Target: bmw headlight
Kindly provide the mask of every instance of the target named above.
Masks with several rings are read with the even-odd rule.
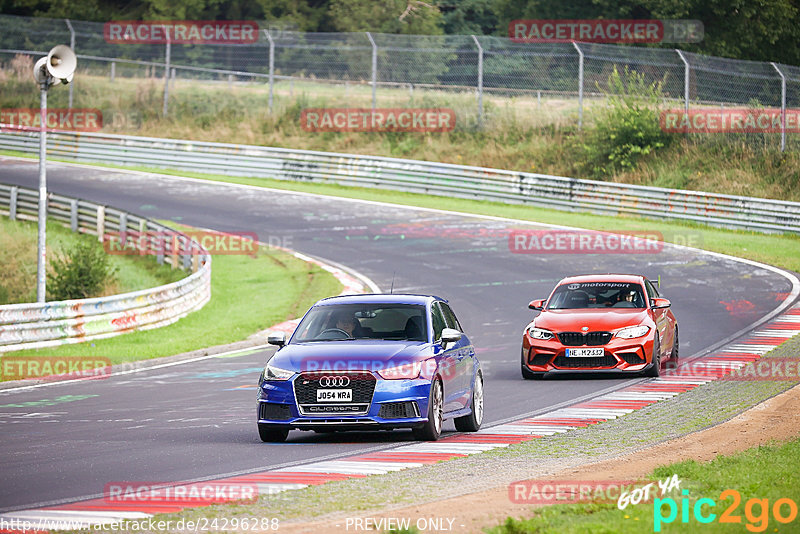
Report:
[[[268,362],[265,368],[264,373],[265,380],[280,381],[284,381],[290,379],[294,375],[293,371],[286,370],[275,366]]]
[[[645,335],[649,332],[650,328],[645,325],[637,325],[639,326],[634,326],[623,328],[616,332],[616,337],[627,339],[631,339],[641,337]]]
[[[553,338],[554,334],[550,331],[534,327],[535,326],[531,326],[527,329],[529,334],[533,339],[542,340],[548,340]]]

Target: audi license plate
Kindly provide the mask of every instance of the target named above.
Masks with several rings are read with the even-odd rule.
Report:
[[[352,389],[317,389],[317,402],[352,402]]]
[[[566,351],[566,357],[604,357],[604,348],[575,348],[569,349],[569,347]]]

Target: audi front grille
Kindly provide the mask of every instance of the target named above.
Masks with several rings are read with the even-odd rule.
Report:
[[[336,372],[326,371],[324,372],[303,372],[294,381],[295,396],[299,410],[302,415],[321,415],[328,416],[334,414],[363,415],[369,411],[376,385],[376,378],[369,372]],[[317,402],[317,393],[318,389],[334,389],[339,390],[352,389],[352,400],[348,402]]]

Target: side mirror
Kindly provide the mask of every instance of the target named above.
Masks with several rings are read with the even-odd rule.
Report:
[[[546,299],[538,299],[530,302],[528,306],[529,308],[530,309],[539,311],[543,310],[545,302]]]
[[[652,301],[652,308],[655,309],[669,308],[671,306],[671,302],[668,299],[664,298],[654,298]]]
[[[282,332],[276,332],[268,334],[267,342],[272,345],[277,345],[275,346],[283,347],[286,343],[286,334]]]
[[[457,330],[449,328],[444,328],[441,335],[441,341],[444,348],[450,343],[454,343],[460,340],[463,334]]]

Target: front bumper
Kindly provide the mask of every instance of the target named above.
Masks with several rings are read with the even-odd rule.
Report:
[[[429,379],[422,378],[407,380],[385,380],[377,376],[375,386],[370,403],[356,403],[349,406],[345,403],[320,404],[319,413],[310,413],[307,405],[302,409],[298,405],[294,383],[301,375],[297,375],[288,381],[260,381],[257,399],[257,419],[260,424],[280,425],[284,427],[311,430],[338,430],[415,428],[427,422],[428,405],[431,383]]]
[[[533,339],[526,333],[523,338],[522,355],[522,364],[535,373],[584,372],[598,371],[609,372],[640,372],[649,368],[652,362],[653,340],[649,337],[634,339],[613,338],[606,344],[599,347],[592,346],[591,348],[603,348],[604,356],[592,358],[566,357],[566,349],[580,347],[569,347],[562,344],[555,338],[548,340],[541,340]]]

